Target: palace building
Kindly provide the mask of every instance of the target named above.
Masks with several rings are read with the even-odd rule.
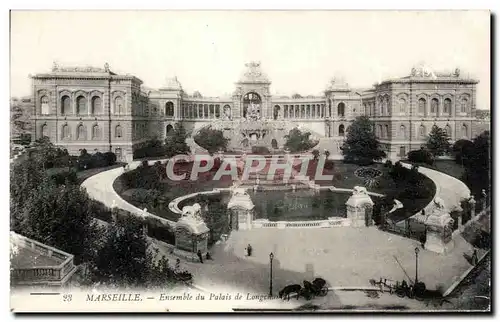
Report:
[[[319,142],[318,148],[329,150],[332,156],[340,156],[340,147],[350,124],[357,116],[366,115],[374,122],[374,130],[390,159],[401,159],[411,150],[420,148],[434,124],[448,131],[453,141],[464,138],[470,139],[474,136],[477,80],[462,77],[459,68],[452,72],[435,72],[423,66],[414,67],[408,76],[383,81],[368,89],[352,88],[344,81],[332,79],[321,96],[291,97],[270,95],[271,81],[261,69],[260,62],[250,62],[236,85],[232,95],[225,97],[207,98],[195,92],[192,96],[185,92],[177,78],[169,79],[163,88],[145,90],[140,79],[131,75],[119,75],[112,72],[107,64],[102,68],[65,68],[54,65],[51,72],[31,76],[33,85],[32,99],[34,107],[32,118],[33,140],[47,135],[55,145],[64,147],[72,154],[78,154],[84,147],[87,151],[114,152],[120,161],[130,161],[134,151],[152,137],[165,138],[176,123],[181,122],[192,135],[206,125],[221,129],[230,140],[230,149],[247,151],[253,146],[265,146],[271,149],[281,149],[285,142],[285,136],[293,128],[309,131]],[[190,141],[191,148],[197,150],[196,143]]]

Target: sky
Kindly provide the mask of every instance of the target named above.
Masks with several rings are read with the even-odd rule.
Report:
[[[459,67],[462,74],[480,80],[477,89],[477,109],[490,109],[490,14],[486,11],[270,11],[11,11],[11,96],[30,95],[31,84],[29,74],[49,72],[55,60],[62,66],[88,66],[103,67],[107,61],[114,72],[131,74],[140,78],[146,87],[157,88],[166,83],[166,78],[176,76],[189,94],[198,89],[203,96],[221,96],[233,92],[236,82],[249,61],[260,61],[262,69],[272,81],[271,93],[275,95],[320,95],[332,77],[342,78],[353,87],[369,87],[374,83],[385,79],[407,76],[414,65],[424,63],[437,71],[451,71]]]

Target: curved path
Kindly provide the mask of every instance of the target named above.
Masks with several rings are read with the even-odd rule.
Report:
[[[121,167],[101,172],[85,180],[81,185],[87,192],[91,198],[101,202],[106,206],[111,208],[116,207],[130,212],[141,217],[144,216],[144,211],[127,202],[114,190],[113,185],[115,179],[124,173],[124,169]],[[171,225],[175,224],[174,222],[147,212],[146,214],[167,224]],[[135,169],[141,162],[141,161],[136,161],[129,163],[129,170]],[[159,161],[166,161],[164,160],[155,160],[150,162],[150,164]]]
[[[436,187],[436,192],[433,199],[424,209],[426,214],[430,214],[433,209],[434,205],[433,201],[436,196],[443,200],[446,207],[449,211],[457,210],[461,210],[460,204],[461,200],[470,198],[470,190],[461,180],[441,172],[421,166],[419,166],[418,171],[433,181]],[[412,164],[406,163],[401,163],[405,167],[411,170]],[[421,215],[421,211],[415,215]]]

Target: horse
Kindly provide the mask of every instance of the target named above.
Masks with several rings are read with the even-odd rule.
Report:
[[[290,294],[294,292],[297,293],[297,300],[299,297],[299,295],[302,287],[298,284],[290,284],[292,285],[288,285],[282,289],[279,293],[279,297],[284,300],[286,297],[288,301],[289,299],[290,301]]]

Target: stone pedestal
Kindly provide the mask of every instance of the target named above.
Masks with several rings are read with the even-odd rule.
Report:
[[[471,196],[468,202],[469,202],[470,210],[470,219],[473,219],[475,216],[476,206],[476,202],[474,198],[474,196]]]
[[[373,207],[373,202],[367,192],[366,188],[358,186],[356,186],[351,196],[346,203],[347,211],[347,218],[351,220],[351,227],[362,227],[369,226],[373,225],[372,215]]]
[[[254,205],[249,195],[244,188],[235,188],[231,190],[231,198],[228,204],[228,208],[229,212],[231,229],[234,230],[248,230],[252,228],[252,224],[254,217]]]
[[[452,238],[453,226],[454,221],[444,206],[444,203],[437,196],[434,202],[434,208],[432,212],[428,217],[425,223],[426,227],[426,238],[425,249],[438,253],[443,254],[449,253],[454,248],[454,242]]]
[[[209,230],[200,215],[201,208],[199,204],[195,204],[192,206],[186,206],[182,209],[183,215],[177,222],[175,226],[175,249],[180,251],[192,253],[194,257],[199,250],[203,254],[207,253],[208,245],[208,236]]]

